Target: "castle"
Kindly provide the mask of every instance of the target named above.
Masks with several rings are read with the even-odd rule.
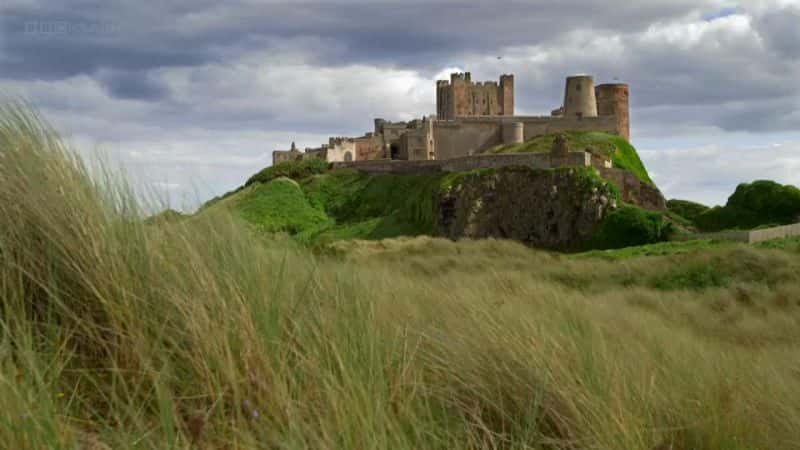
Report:
[[[452,79],[436,81],[436,115],[405,122],[391,122],[378,118],[374,119],[374,130],[359,137],[331,137],[328,143],[318,148],[310,148],[300,151],[292,144],[291,150],[277,150],[273,152],[273,163],[309,158],[321,158],[331,162],[349,162],[379,160],[444,160],[479,154],[483,150],[494,146],[520,143],[544,134],[576,130],[609,132],[629,139],[629,86],[621,83],[595,85],[592,75],[577,75],[566,78],[563,104],[548,116],[514,116],[514,75],[502,75],[498,81],[472,82],[470,72],[450,74]]]

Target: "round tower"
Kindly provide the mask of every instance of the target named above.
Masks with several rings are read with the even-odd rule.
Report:
[[[618,134],[629,140],[630,136],[629,107],[629,85],[621,83],[614,83],[612,84],[602,84],[597,86],[595,90],[598,113],[601,116],[616,116],[617,122]]]
[[[569,118],[574,117],[595,117],[598,115],[593,78],[592,76],[586,75],[575,75],[567,77],[566,82],[564,101],[564,116]]]
[[[524,124],[521,122],[505,122],[502,126],[502,136],[504,145],[516,144],[524,142]]]

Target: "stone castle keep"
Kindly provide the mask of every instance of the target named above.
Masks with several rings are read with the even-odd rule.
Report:
[[[514,75],[502,75],[498,81],[471,82],[471,73],[451,73],[451,79],[436,81],[437,114],[406,122],[390,122],[379,118],[375,119],[373,131],[359,137],[331,137],[328,143],[318,148],[310,148],[300,151],[292,144],[291,150],[277,150],[273,152],[273,163],[310,158],[321,158],[331,162],[349,163],[362,161],[391,160],[424,161],[453,159],[476,155],[485,149],[497,146],[520,143],[544,134],[575,130],[609,132],[629,139],[629,87],[625,84],[603,84],[595,86],[592,76],[585,75],[570,76],[566,79],[563,104],[546,116],[514,116]]]

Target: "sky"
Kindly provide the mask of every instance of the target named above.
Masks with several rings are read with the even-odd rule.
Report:
[[[462,0],[318,0],[314,1],[198,0],[123,1],[95,0],[3,0],[0,4],[0,97],[25,99],[36,106],[74,148],[87,158],[99,158],[124,169],[136,184],[184,211],[242,184],[250,175],[271,164],[271,150],[288,148],[294,140],[300,148],[326,143],[329,136],[356,136],[372,129],[372,119],[405,120],[435,113],[435,79],[448,78],[451,71],[471,71],[473,80],[496,80],[502,72],[515,74],[516,114],[545,115],[561,104],[565,76],[576,73],[593,73],[596,82],[627,82],[631,90],[631,139],[665,196],[722,205],[738,184],[764,178],[800,186],[800,0],[625,0],[502,0],[478,2]]]

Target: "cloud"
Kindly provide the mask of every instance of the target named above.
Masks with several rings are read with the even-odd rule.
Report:
[[[102,70],[95,76],[104,86],[111,96],[124,99],[136,99],[152,101],[164,98],[169,94],[168,88],[157,80],[147,73],[131,71]]]
[[[756,24],[760,34],[768,44],[780,57],[789,58],[796,58],[800,57],[800,4],[796,5],[790,5],[777,9],[767,11],[757,19]]]
[[[670,192],[715,199],[742,178],[778,173],[754,162],[711,178],[690,179],[692,159],[679,157],[685,149],[713,149],[716,142],[731,142],[744,132],[764,143],[736,151],[758,153],[781,135],[800,128],[800,93],[795,85],[800,76],[800,0],[760,0],[740,4],[725,0],[658,0],[635,2],[585,0],[484,3],[408,0],[301,0],[292,2],[235,0],[221,4],[208,0],[170,0],[154,8],[142,2],[7,0],[0,5],[0,94],[23,96],[33,101],[77,146],[99,147],[155,182],[176,184],[169,192],[173,198],[196,195],[192,185],[204,185],[203,196],[224,192],[269,162],[272,148],[285,148],[295,139],[301,147],[319,145],[332,135],[354,135],[370,130],[374,116],[397,121],[435,112],[434,79],[447,77],[452,67],[473,72],[473,79],[496,80],[500,73],[515,73],[517,113],[546,114],[561,103],[564,76],[576,72],[594,73],[598,82],[621,80],[631,84],[633,141],[645,143],[651,168]]]
[[[640,151],[640,155],[657,184],[668,198],[689,199],[711,205],[724,204],[739,183],[765,179],[800,186],[800,140],[771,144],[741,147],[712,144],[698,147],[676,148],[666,148]]]

